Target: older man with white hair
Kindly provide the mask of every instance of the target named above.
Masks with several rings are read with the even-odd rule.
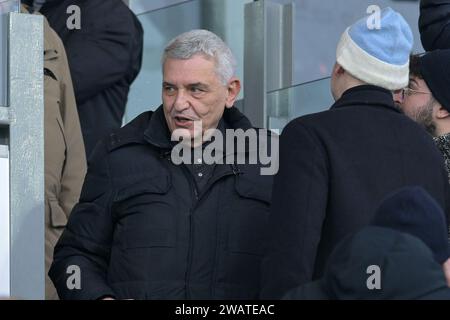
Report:
[[[80,199],[55,250],[54,261],[49,273],[62,299],[253,299],[258,297],[260,285],[260,266],[271,195],[272,179],[271,175],[261,175],[262,165],[222,160],[233,158],[247,159],[256,150],[247,143],[244,150],[236,150],[227,143],[211,152],[211,145],[218,142],[229,130],[243,132],[255,130],[247,118],[233,106],[240,90],[240,81],[235,75],[235,60],[228,46],[217,35],[205,30],[193,30],[177,37],[168,44],[163,55],[162,105],[154,112],[143,113],[125,127],[118,130],[97,146],[92,157]],[[188,153],[190,161],[179,162],[179,153],[174,151],[180,137],[189,148],[178,149]],[[207,161],[206,155],[212,155],[216,162]]]

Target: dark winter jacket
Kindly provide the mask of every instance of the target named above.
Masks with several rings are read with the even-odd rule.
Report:
[[[348,90],[336,101],[331,110],[298,118],[289,123],[283,132],[280,141],[280,169],[275,179],[270,220],[271,232],[268,253],[263,264],[263,298],[281,298],[288,290],[321,277],[329,256],[336,245],[346,235],[356,231],[370,223],[380,202],[389,193],[409,184],[423,187],[449,214],[450,204],[449,185],[441,154],[428,134],[417,124],[408,118],[395,107],[391,92],[376,86],[362,85]]]
[[[183,165],[175,165],[171,160],[170,152],[172,144],[161,106],[157,111],[144,113],[97,146],[90,161],[88,172],[79,202],[72,213],[67,226],[55,249],[54,261],[49,274],[61,299],[94,299],[109,295],[121,299],[254,299],[258,297],[260,286],[260,265],[264,251],[264,236],[271,200],[272,176],[260,175],[260,165],[250,164],[216,164],[210,180],[202,192],[197,191],[192,173]],[[225,110],[223,120],[227,129],[251,129],[251,123],[235,108]],[[66,271],[70,265],[79,266],[81,271],[81,290],[68,290],[66,283],[69,276]],[[252,149],[247,148],[245,153],[248,157]]]
[[[350,235],[340,242],[331,255],[323,278],[290,291],[283,299],[304,300],[321,300],[325,299],[338,300],[389,300],[396,299],[407,300],[450,300],[450,288],[448,288],[442,268],[434,259],[430,250],[424,243],[414,236],[385,228],[371,226],[364,228],[355,234]]]
[[[69,62],[84,141],[87,155],[90,155],[97,142],[115,129],[120,128],[125,110],[130,85],[136,77],[141,67],[143,44],[143,32],[140,22],[124,3],[120,0],[47,0],[40,12],[46,16],[51,26],[61,38],[65,46]],[[80,29],[68,29],[68,22],[74,22],[72,17],[77,11],[66,12],[71,5],[79,6],[80,12]]]

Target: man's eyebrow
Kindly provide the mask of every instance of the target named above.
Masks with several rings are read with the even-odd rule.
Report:
[[[209,87],[207,84],[199,82],[195,83],[193,83],[188,85],[188,87],[203,87],[205,88]]]
[[[201,82],[195,82],[197,83],[192,83],[185,86],[189,88],[196,87],[205,88],[209,88],[209,85],[206,84]],[[163,81],[162,85],[165,86],[170,86],[174,87],[175,85],[169,82],[165,81]]]

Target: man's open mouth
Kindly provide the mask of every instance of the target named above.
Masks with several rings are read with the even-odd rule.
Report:
[[[187,117],[181,116],[177,116],[175,117],[174,118],[176,123],[179,124],[188,124],[196,120]]]

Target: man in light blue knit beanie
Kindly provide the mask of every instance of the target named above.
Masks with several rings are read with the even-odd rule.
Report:
[[[331,253],[338,242],[351,233],[356,232],[371,222],[380,201],[388,194],[407,185],[417,185],[427,191],[446,212],[450,212],[450,188],[440,154],[429,135],[418,125],[406,117],[394,103],[394,99],[401,99],[401,89],[407,86],[409,74],[409,57],[413,42],[412,32],[402,15],[389,8],[380,11],[379,22],[371,25],[371,17],[366,16],[345,30],[337,47],[336,63],[332,73],[331,90],[336,101],[328,111],[307,115],[293,120],[284,129],[280,138],[279,171],[274,181],[271,210],[269,221],[271,228],[266,253],[262,267],[262,299],[279,299],[290,289],[320,278],[323,274]]]

